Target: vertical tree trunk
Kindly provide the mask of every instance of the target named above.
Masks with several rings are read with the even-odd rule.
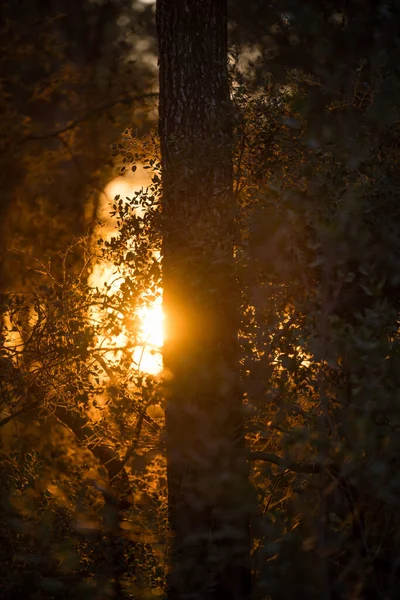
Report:
[[[169,600],[214,598],[219,600],[246,598],[250,595],[248,482],[244,452],[242,402],[238,372],[237,334],[238,324],[238,298],[234,268],[235,208],[232,191],[231,121],[227,58],[227,0],[157,0],[160,77],[160,130],[162,158],[164,238],[163,254],[164,304],[167,316],[167,327],[164,360],[166,375],[169,514],[173,538],[171,552],[172,561],[169,588]]]

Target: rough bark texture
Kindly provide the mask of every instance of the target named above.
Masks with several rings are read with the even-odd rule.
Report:
[[[227,0],[157,0],[160,78],[160,121],[163,179],[164,246],[163,251],[164,303],[167,316],[167,338],[164,351],[164,362],[166,371],[168,480],[169,490],[169,515],[173,537],[171,552],[172,561],[168,592],[170,600],[214,598],[245,599],[250,595],[248,481],[244,454],[242,400],[238,375],[237,340],[238,318],[236,281],[234,269],[235,210],[232,192],[232,171],[229,87],[227,69]]]

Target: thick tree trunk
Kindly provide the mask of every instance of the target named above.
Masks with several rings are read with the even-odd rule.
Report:
[[[173,534],[171,553],[172,562],[168,593],[171,600],[214,598],[219,600],[248,598],[250,593],[250,550],[247,470],[244,453],[242,402],[238,372],[237,334],[238,324],[238,299],[234,269],[235,207],[232,192],[232,168],[229,87],[227,69],[227,0],[157,0],[160,77],[160,129],[162,158],[164,238],[163,254],[164,300],[167,322],[164,362],[166,375],[167,421],[167,446],[170,524]]]

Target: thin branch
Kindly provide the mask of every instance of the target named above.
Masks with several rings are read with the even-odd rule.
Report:
[[[120,388],[117,380],[114,374],[112,368],[108,364],[106,360],[96,352],[97,353],[93,353],[93,357],[100,365],[106,373],[109,378],[111,382],[116,388],[122,399],[130,401],[129,404],[133,404],[131,400]],[[149,425],[159,431],[161,430],[161,426],[145,412],[139,414]]]
[[[37,400],[27,406],[25,406],[19,410],[13,412],[7,416],[3,418],[0,422],[0,428],[1,428],[17,417],[23,414],[30,412],[35,409],[39,408],[40,404],[39,400]]]
[[[283,468],[297,473],[301,473],[316,474],[321,473],[322,469],[321,464],[317,463],[312,464],[308,463],[301,463],[287,462],[282,458],[277,455],[272,453],[268,453],[260,451],[249,451],[247,454],[247,460],[258,460],[262,461],[269,462]]]
[[[99,462],[104,466],[107,471],[110,481],[123,471],[123,467],[122,462],[118,454],[111,446],[103,444],[98,444],[88,441],[91,439],[95,440],[97,436],[88,418],[81,416],[78,412],[69,410],[61,406],[54,406],[54,414],[61,423],[73,432],[76,437],[80,442],[85,444],[88,449]],[[127,476],[125,476],[126,481],[128,482]]]
[[[149,93],[121,99],[101,105],[93,108],[81,117],[71,121],[68,124],[61,128],[56,130],[47,132],[40,134],[31,134],[19,140],[17,143],[22,144],[32,141],[39,141],[54,138],[73,129],[83,122],[89,121],[94,114],[105,111],[116,106],[123,104],[128,104],[151,98],[157,98],[159,94],[157,93]]]
[[[121,462],[121,470],[124,469],[129,460],[133,457],[136,452],[138,445],[142,429],[146,408],[145,408],[140,415],[136,424],[135,429],[133,433],[133,438],[132,443]],[[113,479],[118,476],[119,472],[118,472],[110,479],[111,483]]]

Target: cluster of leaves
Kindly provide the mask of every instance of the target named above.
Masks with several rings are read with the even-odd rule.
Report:
[[[23,16],[16,2],[5,0],[0,7],[1,67],[0,154],[2,196],[0,202],[1,230],[0,262],[2,287],[22,289],[27,273],[11,264],[3,250],[10,247],[43,256],[64,250],[73,236],[78,238],[92,231],[104,187],[112,173],[109,146],[125,127],[132,123],[133,111],[136,125],[145,129],[154,117],[152,86],[154,79],[154,67],[150,59],[154,54],[154,43],[152,10],[139,2],[78,0],[75,4],[64,0],[55,3],[39,0],[29,0],[24,3]]]
[[[284,86],[269,84],[269,94],[251,98],[238,86],[236,100],[241,116],[237,170],[239,200],[242,206],[242,239],[238,251],[243,297],[242,364],[250,414],[248,429],[249,445],[255,462],[253,480],[265,513],[256,530],[255,568],[261,592],[275,598],[290,598],[297,594],[310,598],[335,597],[389,598],[397,595],[400,585],[398,569],[399,544],[397,500],[400,482],[398,474],[399,431],[398,386],[398,303],[400,220],[395,194],[397,187],[398,131],[384,127],[373,145],[371,139],[367,158],[354,162],[353,145],[346,145],[346,138],[315,146],[311,141],[308,117],[301,108],[309,86],[317,83],[295,72]],[[372,95],[365,107],[356,108],[367,113],[374,100]],[[264,151],[263,140],[267,140],[270,153]],[[354,73],[354,87],[358,87],[358,73]],[[346,112],[348,107],[344,105],[334,110]]]
[[[5,597],[25,597],[33,592],[40,597],[102,597],[119,596],[151,597],[160,595],[165,576],[165,546],[167,518],[165,459],[160,434],[163,428],[162,401],[159,378],[145,374],[133,360],[135,348],[143,343],[140,337],[140,310],[153,304],[160,290],[159,237],[154,221],[159,212],[159,163],[147,158],[153,170],[153,184],[125,201],[116,196],[113,209],[118,217],[119,230],[112,239],[98,240],[97,249],[85,239],[45,262],[24,257],[25,264],[41,284],[33,284],[25,292],[4,294],[2,300],[0,428],[2,441],[1,482],[2,521],[0,529],[2,552],[1,582]],[[105,282],[89,279],[97,264],[110,274]],[[76,274],[74,252],[83,258],[83,268]]]
[[[337,597],[387,597],[397,591],[399,453],[398,368],[399,213],[395,202],[397,149],[395,131],[385,132],[369,158],[352,169],[329,148],[321,150],[307,143],[306,122],[296,107],[304,79],[288,86],[268,84],[268,95],[249,96],[243,86],[236,87],[235,102],[238,111],[235,188],[241,209],[241,232],[236,254],[242,293],[242,373],[249,416],[247,430],[249,457],[253,462],[252,480],[263,515],[254,514],[254,575],[259,592],[277,598],[289,598],[299,589],[309,597],[321,597],[321,590],[329,590]],[[158,382],[132,368],[132,350],[139,342],[137,309],[151,303],[160,290],[160,178],[157,140],[143,147],[128,130],[117,150],[129,165],[140,161],[154,171],[152,186],[126,200],[116,196],[113,207],[119,230],[115,237],[100,243],[96,255],[87,254],[83,271],[71,276],[67,267],[72,249],[47,264],[32,266],[48,283],[26,295],[7,295],[2,307],[10,325],[3,331],[2,364],[2,424],[4,432],[3,491],[6,580],[13,594],[25,585],[14,570],[21,565],[35,576],[39,590],[57,596],[96,594],[101,585],[112,595],[120,588],[136,596],[161,593],[165,574],[166,480],[161,438],[163,423],[147,410],[151,404],[163,406]],[[111,261],[119,286],[94,287],[87,284],[87,269],[93,261]],[[119,347],[112,342],[123,333],[129,341]]]

